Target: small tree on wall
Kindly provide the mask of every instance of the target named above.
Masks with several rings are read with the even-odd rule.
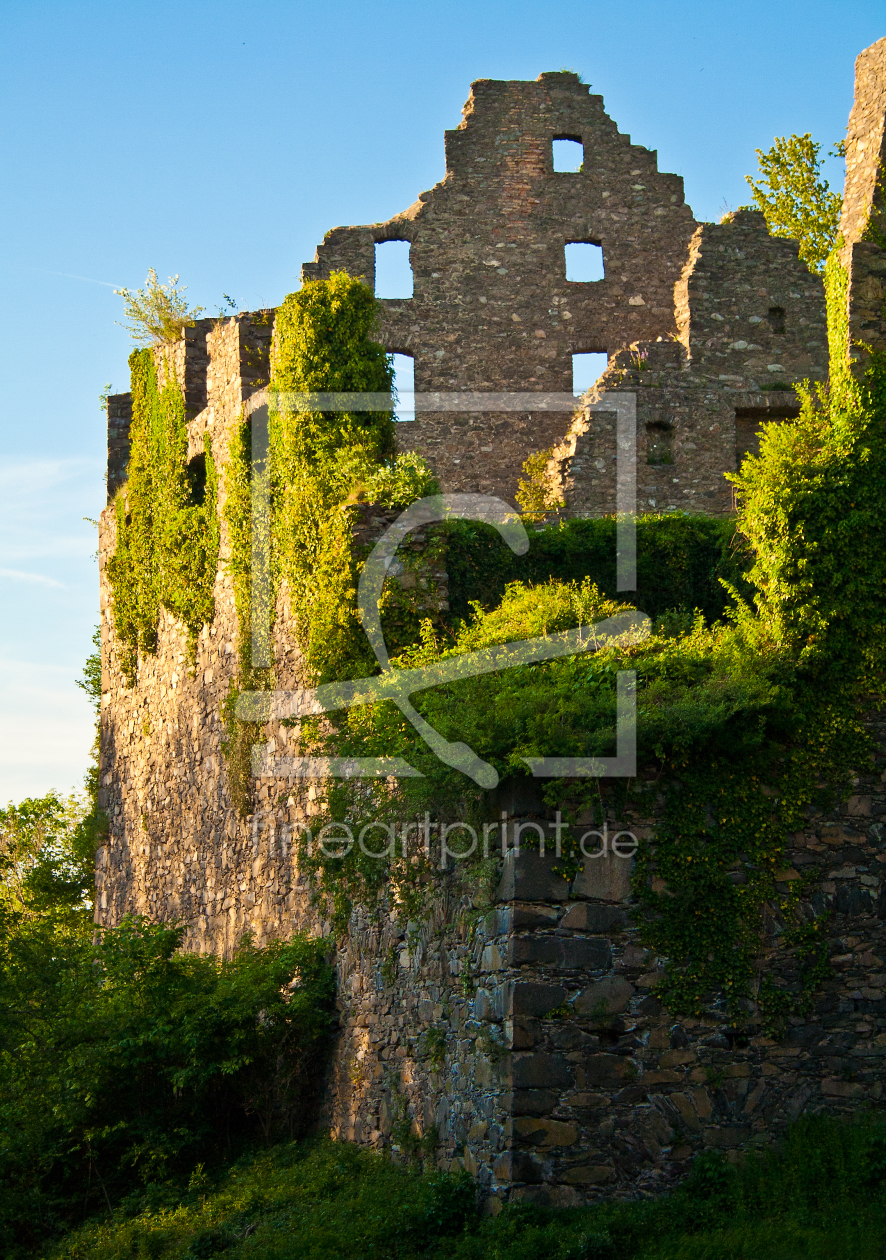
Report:
[[[820,274],[829,253],[835,243],[842,203],[840,195],[831,191],[821,172],[820,145],[807,133],[801,136],[776,137],[770,151],[757,150],[760,178],[745,177],[751,188],[755,205],[764,215],[771,235],[800,241],[799,255],[813,273]],[[843,156],[843,145],[841,141],[835,147],[834,154]]]

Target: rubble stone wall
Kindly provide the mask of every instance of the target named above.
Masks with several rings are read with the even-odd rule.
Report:
[[[674,292],[680,341],[641,342],[611,358],[609,368],[585,400],[596,408],[582,407],[557,448],[551,470],[565,496],[567,515],[583,517],[615,512],[616,453],[614,424],[603,409],[608,392],[637,391],[637,490],[639,511],[679,510],[727,515],[733,508],[732,493],[723,473],[735,471],[748,450],[756,449],[764,425],[797,416],[800,406],[790,384],[798,380],[824,381],[829,370],[823,283],[799,260],[797,242],[770,238],[761,213],[743,210],[721,225],[701,224],[693,237],[688,261]]]

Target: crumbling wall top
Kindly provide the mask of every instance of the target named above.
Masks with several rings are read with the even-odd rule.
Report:
[[[839,231],[846,245],[851,245],[862,239],[871,216],[882,231],[886,231],[886,197],[883,190],[884,170],[886,163],[886,46],[885,37],[860,53],[856,60],[855,97],[849,120],[846,139],[846,173],[842,212]],[[878,183],[881,191],[877,197]]]

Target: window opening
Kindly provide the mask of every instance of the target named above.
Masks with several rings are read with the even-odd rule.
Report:
[[[766,317],[771,329],[774,334],[783,334],[785,331],[785,310],[778,306],[769,309],[768,313]]]
[[[567,242],[565,246],[566,280],[570,282],[584,283],[600,281],[604,278],[603,248],[598,244],[586,242]]]
[[[394,387],[397,393],[398,401],[394,417],[397,422],[408,422],[415,419],[414,400],[414,360],[413,356],[400,353],[393,353],[394,367]]]
[[[584,146],[580,139],[572,137],[557,137],[552,141],[553,168],[556,173],[576,173],[582,169],[584,158]]]
[[[646,424],[647,448],[647,465],[669,465],[674,463],[672,443],[673,435],[673,427],[665,422],[654,422]]]
[[[578,353],[572,355],[573,395],[579,396],[585,393],[594,386],[607,367],[608,361],[608,354],[600,352]]]
[[[189,506],[201,506],[205,500],[207,474],[206,473],[206,458],[204,453],[197,454],[188,462],[187,469],[189,488]]]
[[[735,430],[736,450],[736,467],[740,468],[747,455],[759,456],[761,439],[767,427],[773,424],[781,424],[796,418],[799,413],[799,402],[794,407],[773,409],[744,409],[736,411]]]
[[[413,297],[413,275],[410,259],[410,243],[406,241],[386,241],[375,243],[375,296],[384,299],[404,299]]]

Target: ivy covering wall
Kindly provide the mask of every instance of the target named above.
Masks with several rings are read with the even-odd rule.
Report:
[[[226,471],[226,515],[232,546],[231,562],[240,635],[240,676],[229,698],[227,751],[233,794],[241,814],[250,808],[250,752],[259,735],[258,727],[235,720],[233,713],[238,692],[271,686],[272,673],[253,662],[252,590],[253,478],[265,479],[267,512],[259,527],[265,530],[270,558],[269,580],[272,609],[282,588],[287,596],[304,681],[315,683],[372,672],[376,665],[357,618],[356,597],[362,556],[353,539],[354,515],[359,501],[400,508],[439,488],[428,468],[417,455],[395,455],[393,359],[372,337],[378,306],[369,287],[344,273],[334,273],[328,280],[312,281],[286,298],[276,313],[266,455],[253,459],[253,421],[242,422],[236,433]],[[390,404],[368,412],[314,410],[304,396],[315,393],[370,393]],[[386,606],[396,603],[396,593],[387,591]]]
[[[184,623],[192,640],[214,614],[213,591],[217,568],[219,544],[216,471],[208,436],[204,437],[203,456],[189,463],[185,405],[171,362],[167,362],[166,381],[161,387],[151,349],[140,349],[130,354],[132,400],[131,449],[127,482],[114,499],[118,543],[107,567],[113,594],[113,619],[125,676],[132,685],[136,677],[139,653],[155,652],[161,607]]]

